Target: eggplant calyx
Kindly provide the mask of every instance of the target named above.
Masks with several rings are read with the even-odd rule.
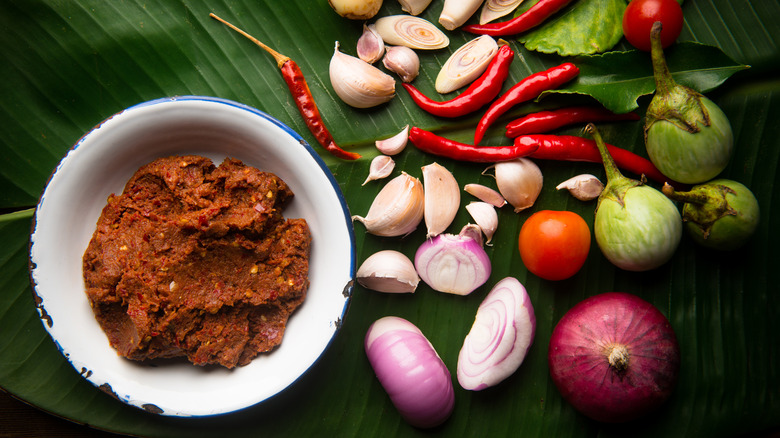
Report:
[[[726,216],[734,216],[739,213],[728,203],[727,195],[737,193],[727,185],[717,184],[704,184],[697,186],[686,192],[682,191],[677,191],[666,182],[661,191],[668,197],[673,200],[685,203],[682,216],[684,222],[692,222],[701,228],[705,239],[709,236],[710,231],[715,222]]]

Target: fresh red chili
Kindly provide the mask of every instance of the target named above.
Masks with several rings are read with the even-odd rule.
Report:
[[[618,114],[600,106],[573,106],[547,111],[542,111],[526,115],[511,122],[506,125],[506,136],[512,138],[526,134],[539,134],[548,132],[569,125],[581,123],[607,121],[639,120],[639,115],[633,112]]]
[[[565,161],[579,161],[597,163],[601,163],[601,157],[596,144],[594,140],[574,136],[560,135],[540,135],[522,135],[514,138],[514,145],[528,148],[538,146],[536,150],[529,155],[530,158]],[[666,177],[647,159],[622,148],[607,144],[607,148],[619,168],[633,173],[637,175],[644,175],[648,178],[661,183],[667,182],[675,183]]]
[[[326,127],[303,74],[298,65],[290,58],[277,52],[239,28],[212,13],[211,17],[221,22],[250,40],[265,50],[274,57],[291,94],[295,101],[297,108],[308,128],[320,144],[329,152],[340,159],[354,160],[360,158],[359,154],[346,151],[339,147]]]
[[[517,104],[536,98],[544,91],[557,88],[578,75],[579,70],[574,64],[567,62],[541,72],[535,73],[518,82],[505,93],[492,103],[478,123],[475,134],[474,145],[478,144],[482,139],[486,130],[503,114]]]
[[[497,36],[513,35],[524,32],[544,22],[544,21],[570,3],[573,0],[540,0],[539,2],[520,15],[508,21],[483,24],[476,24],[464,26],[462,29],[470,33]]]
[[[539,148],[536,144],[525,145],[519,144],[504,146],[476,146],[462,143],[439,136],[431,132],[412,126],[409,133],[409,140],[419,149],[425,152],[461,161],[488,163],[513,160],[522,157],[527,156]]]
[[[430,99],[412,85],[407,83],[402,83],[403,87],[408,91],[413,101],[422,109],[433,115],[444,117],[459,117],[473,112],[487,104],[499,95],[504,82],[509,74],[509,68],[514,58],[515,53],[508,44],[503,44],[489,64],[484,73],[465,90],[455,98],[441,102]]]

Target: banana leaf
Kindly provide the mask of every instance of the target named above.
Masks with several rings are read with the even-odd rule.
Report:
[[[686,20],[680,40],[716,46],[734,61],[752,68],[738,72],[708,94],[730,118],[735,136],[736,152],[722,176],[742,182],[753,190],[761,207],[760,227],[746,247],[726,254],[699,248],[686,236],[669,264],[648,273],[629,273],[613,267],[594,245],[583,269],[571,279],[552,283],[528,273],[517,254],[517,232],[527,216],[541,209],[573,210],[592,227],[595,204],[578,201],[554,189],[557,183],[582,172],[605,176],[598,164],[539,161],[546,185],[533,208],[517,214],[502,208],[493,246],[487,247],[494,269],[486,285],[465,297],[437,293],[422,283],[414,295],[386,295],[357,286],[341,331],[320,360],[298,381],[271,400],[235,413],[206,418],[165,418],[126,406],[85,382],[60,354],[37,317],[27,271],[27,250],[32,210],[53,168],[82,134],[102,120],[128,106],[159,97],[190,94],[218,96],[251,105],[278,118],[316,146],[295,107],[273,60],[260,48],[208,17],[213,11],[296,61],[304,72],[327,125],[341,146],[365,155],[359,162],[343,162],[321,152],[344,192],[352,214],[364,214],[383,182],[364,183],[370,159],[377,154],[372,141],[394,134],[410,123],[468,143],[478,115],[445,121],[421,112],[401,89],[391,103],[369,110],[353,110],[337,98],[328,79],[328,64],[336,41],[352,55],[363,23],[338,17],[325,1],[143,0],[6,0],[0,3],[0,157],[0,237],[0,387],[40,409],[99,429],[144,436],[510,436],[694,436],[725,437],[764,433],[780,429],[780,295],[780,256],[777,250],[780,197],[774,190],[780,158],[780,48],[780,3],[775,0],[688,0],[682,5]],[[682,362],[679,384],[671,399],[661,409],[631,423],[616,425],[599,424],[579,414],[562,399],[549,377],[546,357],[551,331],[565,312],[583,298],[612,290],[631,292],[653,303],[669,318],[681,344]],[[424,431],[411,427],[401,419],[373,373],[361,345],[368,325],[382,316],[397,315],[413,321],[431,341],[454,377],[458,353],[478,306],[492,284],[511,274],[527,287],[537,315],[536,339],[519,371],[497,386],[476,393],[461,389],[455,380],[456,402],[452,418],[436,429]],[[429,156],[410,146],[397,157],[396,169],[420,177],[420,166],[436,161],[453,171],[461,185],[471,182],[494,185],[482,166]],[[355,224],[359,262],[380,249],[398,249],[411,257],[425,235],[421,229],[402,239],[374,237]],[[474,37],[454,30],[449,48],[421,55],[421,73],[415,84],[429,94],[441,65],[456,48]],[[644,156],[641,122],[602,124],[604,139]],[[561,57],[527,51],[514,41],[518,53],[508,84],[561,62]],[[435,0],[421,16],[435,23],[444,2]],[[399,3],[387,0],[378,15],[401,14]],[[493,130],[483,144],[508,144],[500,131]],[[462,209],[450,229],[455,232],[470,219]],[[548,103],[547,99],[516,110],[525,113]],[[568,97],[559,95],[548,102],[566,105]],[[647,107],[649,95],[639,99],[640,113]],[[559,132],[584,135],[579,127]],[[623,40],[614,49],[630,50]]]

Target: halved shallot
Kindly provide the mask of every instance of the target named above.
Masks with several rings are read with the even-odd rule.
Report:
[[[414,262],[417,272],[423,281],[436,291],[460,295],[468,295],[486,282],[491,272],[491,262],[482,245],[482,232],[478,226],[473,224],[466,224],[458,235],[448,234],[440,234],[422,243],[416,252]]]

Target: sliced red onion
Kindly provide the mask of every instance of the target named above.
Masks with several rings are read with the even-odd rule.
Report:
[[[440,234],[431,239],[426,240],[418,249],[415,255],[414,263],[418,274],[423,281],[436,291],[461,295],[468,295],[486,282],[491,273],[491,264],[489,258],[482,245],[482,236],[480,228],[473,224],[467,224],[458,235],[448,234]]]
[[[469,390],[480,390],[496,385],[514,373],[522,363],[534,339],[536,324],[534,309],[526,290],[518,280],[512,277],[506,277],[497,283],[479,306],[474,323],[460,350],[457,367],[457,378],[463,388]]]
[[[454,405],[454,391],[450,373],[430,342],[414,324],[400,317],[388,316],[375,321],[369,328],[365,338],[365,350],[376,375],[394,405],[404,419],[413,426],[421,428],[431,428],[443,423],[452,413]]]

